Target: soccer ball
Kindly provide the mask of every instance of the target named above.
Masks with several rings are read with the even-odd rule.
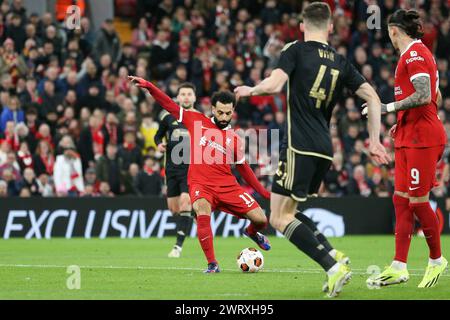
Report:
[[[240,270],[244,272],[253,272],[251,273],[257,272],[263,268],[264,263],[264,259],[262,253],[258,250],[254,248],[244,248],[237,257],[237,264]]]

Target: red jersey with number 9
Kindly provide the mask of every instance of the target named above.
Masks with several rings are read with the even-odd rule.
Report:
[[[447,137],[443,126],[438,116],[437,95],[439,78],[436,63],[432,54],[426,46],[419,40],[413,40],[401,55],[395,73],[395,101],[403,100],[414,93],[415,89],[412,82],[416,77],[425,76],[430,78],[431,90],[431,101],[429,104],[397,112],[397,126],[395,136],[395,147],[421,148],[437,146],[446,144]]]

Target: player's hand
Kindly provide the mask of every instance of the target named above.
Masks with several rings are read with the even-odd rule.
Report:
[[[236,94],[236,100],[239,100],[240,97],[247,97],[251,95],[251,91],[252,87],[246,86],[239,86],[234,89],[234,93]]]
[[[158,151],[162,153],[166,152],[167,148],[166,150],[166,144],[164,143],[160,143],[157,147]]]
[[[395,141],[395,137],[397,124],[394,124],[389,131],[389,135],[393,141],[394,139]]]
[[[383,145],[379,142],[376,142],[372,143],[371,141],[369,148],[370,155],[373,160],[379,165],[384,164],[388,164],[391,160],[390,156],[387,153]]]
[[[147,89],[152,87],[153,85],[149,82],[142,78],[135,76],[128,76],[128,79],[130,82],[138,87],[143,88],[147,88]]]

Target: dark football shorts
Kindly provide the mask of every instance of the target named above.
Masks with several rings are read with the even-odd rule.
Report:
[[[167,195],[168,198],[177,197],[181,195],[181,193],[189,193],[188,183],[187,182],[187,170],[169,170],[172,172],[166,172]]]
[[[280,159],[278,169],[274,177],[274,180],[272,186],[272,192],[282,195],[291,197],[295,200],[301,202],[306,201],[308,196],[317,196],[321,184],[332,163],[331,160],[316,156],[304,155],[296,153],[294,151],[285,148],[280,154]]]

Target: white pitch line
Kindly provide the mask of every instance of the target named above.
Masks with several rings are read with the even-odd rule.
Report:
[[[174,267],[162,267],[140,266],[94,266],[86,265],[84,266],[77,266],[81,269],[106,269],[129,270],[169,270],[192,271],[202,271],[198,268]],[[0,264],[0,268],[66,268],[70,265],[53,265],[31,264]],[[324,270],[319,269],[263,269],[264,272],[289,273],[317,274],[323,274]],[[369,275],[365,269],[352,269],[352,273],[355,275]],[[410,276],[423,276],[423,273],[410,273]],[[238,271],[235,269],[222,269],[223,271],[232,272]],[[450,277],[450,274],[444,274],[440,277]],[[412,271],[423,271],[420,269],[409,269]]]

